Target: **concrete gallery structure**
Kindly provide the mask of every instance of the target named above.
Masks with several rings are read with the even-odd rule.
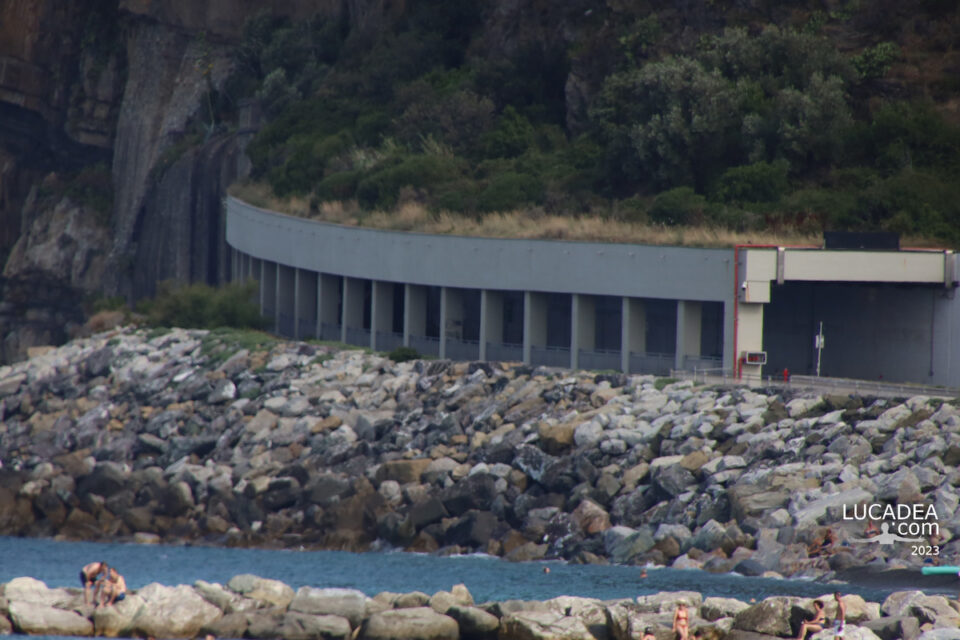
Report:
[[[722,371],[750,379],[787,370],[799,374],[821,373],[828,376],[960,386],[960,310],[955,295],[958,279],[956,259],[952,251],[866,250],[745,246],[723,249],[447,236],[368,229],[313,221],[259,209],[234,198],[226,198],[226,233],[233,279],[258,281],[260,308],[278,334],[301,339],[320,338],[387,351],[406,345],[425,355],[464,360],[509,360],[538,365],[662,374],[674,369]]]

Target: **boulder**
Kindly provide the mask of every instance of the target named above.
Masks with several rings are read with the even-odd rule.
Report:
[[[615,640],[633,640],[642,636],[644,629],[650,624],[647,616],[636,603],[628,601],[612,603],[606,607],[607,629],[610,636]]]
[[[461,640],[491,640],[495,638],[501,621],[495,616],[477,607],[469,606],[454,605],[447,609],[446,614],[457,622]]]
[[[917,640],[960,640],[960,629],[954,628],[942,628],[938,629],[932,629],[925,631],[918,636]]]
[[[365,621],[359,633],[359,640],[457,640],[459,633],[458,623],[452,618],[439,613],[428,607],[416,607],[390,610],[374,614]]]
[[[9,602],[26,602],[34,604],[40,604],[53,607],[67,608],[82,602],[82,593],[79,597],[73,595],[64,588],[48,588],[44,582],[31,577],[19,577],[13,579],[4,586],[3,595]]]
[[[603,541],[606,552],[611,561],[620,564],[628,564],[631,559],[650,550],[655,544],[651,535],[644,530],[636,530],[623,526],[614,526],[603,532]]]
[[[882,640],[915,640],[920,634],[919,625],[917,619],[911,616],[886,616],[874,620],[870,620],[860,623],[861,626],[870,630]]]
[[[595,640],[593,636],[582,621],[578,618],[555,612],[520,611],[506,615],[500,620],[499,640]]]
[[[585,535],[592,535],[609,529],[611,525],[610,516],[604,509],[594,502],[590,500],[583,500],[571,514],[574,523]]]
[[[691,609],[690,616],[696,615],[703,599],[700,593],[692,591],[679,591],[677,592],[662,592],[637,597],[636,602],[641,612],[648,613],[666,613],[673,614],[680,603],[684,603]]]
[[[145,603],[142,596],[128,592],[124,599],[111,606],[95,609],[92,618],[95,635],[107,637],[124,637],[129,635],[134,620],[139,610]]]
[[[45,604],[19,600],[10,602],[8,612],[13,629],[19,633],[31,635],[72,636],[92,636],[94,631],[93,623],[87,618],[73,611],[58,608]]]
[[[424,607],[429,605],[430,597],[428,594],[418,591],[398,595],[393,601],[393,607],[397,609],[415,608]]]
[[[192,588],[184,585],[172,587],[152,583],[137,592],[143,600],[143,605],[137,613],[130,627],[131,635],[151,636],[164,638],[181,637],[194,637],[202,627],[221,617],[221,610],[207,601]]]
[[[263,578],[250,574],[242,574],[233,577],[227,584],[230,589],[244,596],[271,606],[286,608],[292,601],[295,595],[293,589],[281,581]]]
[[[725,617],[733,617],[750,606],[742,601],[731,598],[709,597],[704,599],[700,607],[700,616],[706,620],[711,622]]]
[[[217,583],[208,583],[202,580],[198,580],[193,585],[194,589],[206,600],[220,609],[226,614],[250,610],[257,607],[257,601],[243,597]]]
[[[368,598],[363,592],[354,589],[338,588],[317,588],[305,586],[299,589],[289,606],[289,610],[314,615],[331,615],[340,616],[348,620],[351,627],[355,628],[359,626],[365,617]]]
[[[768,598],[737,613],[734,618],[733,629],[784,637],[794,635],[799,628],[798,623],[808,616],[802,605],[803,599],[794,597],[777,596]]]
[[[943,596],[935,595],[927,595],[920,591],[893,592],[881,606],[881,612],[889,616],[911,616],[917,618],[920,624],[930,623],[938,628],[960,626],[960,613],[950,605],[949,601]]]
[[[351,636],[351,625],[346,618],[335,615],[313,615],[295,611],[289,611],[283,616],[282,621],[273,637],[285,640],[349,640]]]

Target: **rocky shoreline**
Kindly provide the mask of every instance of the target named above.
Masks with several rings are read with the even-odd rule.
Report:
[[[806,395],[788,390],[707,387],[646,376],[580,372],[503,363],[394,362],[381,355],[314,344],[259,339],[233,332],[126,329],[37,350],[30,360],[0,368],[0,534],[89,540],[206,541],[212,544],[361,550],[386,547],[437,553],[483,552],[517,561],[559,557],[571,561],[659,565],[758,575],[828,577],[851,566],[904,567],[922,563],[907,544],[860,544],[866,522],[844,518],[856,505],[921,503],[936,509],[940,556],[956,557],[960,474],[960,413],[953,403],[925,397],[897,400]],[[837,541],[821,553],[810,549],[829,526]]]
[[[226,638],[282,638],[286,640],[627,640],[638,638],[650,626],[659,640],[672,639],[673,612],[681,601],[689,606],[691,638],[696,632],[705,639],[758,640],[796,636],[802,621],[813,617],[813,599],[778,596],[750,604],[729,598],[706,597],[696,592],[670,592],[609,601],[563,595],[543,602],[512,600],[477,604],[463,584],[430,595],[422,592],[398,593],[382,592],[370,598],[356,589],[303,587],[296,590],[279,581],[247,574],[234,576],[225,586],[200,580],[192,585],[166,586],[152,582],[113,606],[96,609],[85,602],[80,588],[49,588],[39,580],[23,576],[0,586],[0,634],[12,632],[35,635],[190,638],[211,634]],[[960,613],[955,602],[913,590],[892,593],[883,603],[869,602],[856,595],[842,595],[846,613],[845,638],[856,640],[943,640],[960,637]],[[837,606],[831,594],[821,597],[829,621],[837,615]],[[816,640],[835,637],[830,629],[810,636]]]

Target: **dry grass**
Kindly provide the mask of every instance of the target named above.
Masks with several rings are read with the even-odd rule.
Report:
[[[681,246],[712,248],[729,247],[739,244],[793,246],[822,246],[823,238],[820,232],[780,231],[760,231],[740,232],[718,227],[672,227],[623,221],[599,215],[561,216],[547,214],[538,209],[494,213],[476,217],[449,212],[433,212],[418,202],[404,202],[392,211],[363,212],[355,202],[316,202],[312,211],[308,200],[296,197],[287,199],[277,198],[265,184],[236,184],[230,188],[230,194],[255,206],[315,220],[346,225],[434,234],[482,237],[540,239]],[[901,245],[905,247],[930,248],[940,246],[934,241],[919,237],[903,237]]]

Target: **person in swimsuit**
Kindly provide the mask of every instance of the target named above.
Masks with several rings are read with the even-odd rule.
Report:
[[[845,634],[845,606],[842,600],[842,598],[839,592],[835,592],[834,595],[837,605],[837,612],[833,629],[835,638],[843,638]]]
[[[689,614],[686,603],[682,602],[677,605],[674,618],[672,630],[676,633],[677,640],[689,640]]]
[[[640,640],[656,640],[656,636],[652,627],[646,627]]]
[[[102,593],[101,601],[98,607],[109,606],[121,601],[125,598],[127,588],[123,577],[118,573],[115,568],[109,569],[108,578],[105,582]]]
[[[104,561],[93,562],[86,565],[82,568],[79,575],[81,584],[84,591],[84,604],[90,604],[91,591],[93,594],[93,603],[97,605],[97,589],[95,585],[98,579],[106,574],[109,567]]]
[[[818,599],[813,602],[815,613],[814,617],[810,620],[806,620],[802,622],[797,638],[797,640],[804,640],[809,630],[815,633],[822,630],[825,620],[824,603]]]

